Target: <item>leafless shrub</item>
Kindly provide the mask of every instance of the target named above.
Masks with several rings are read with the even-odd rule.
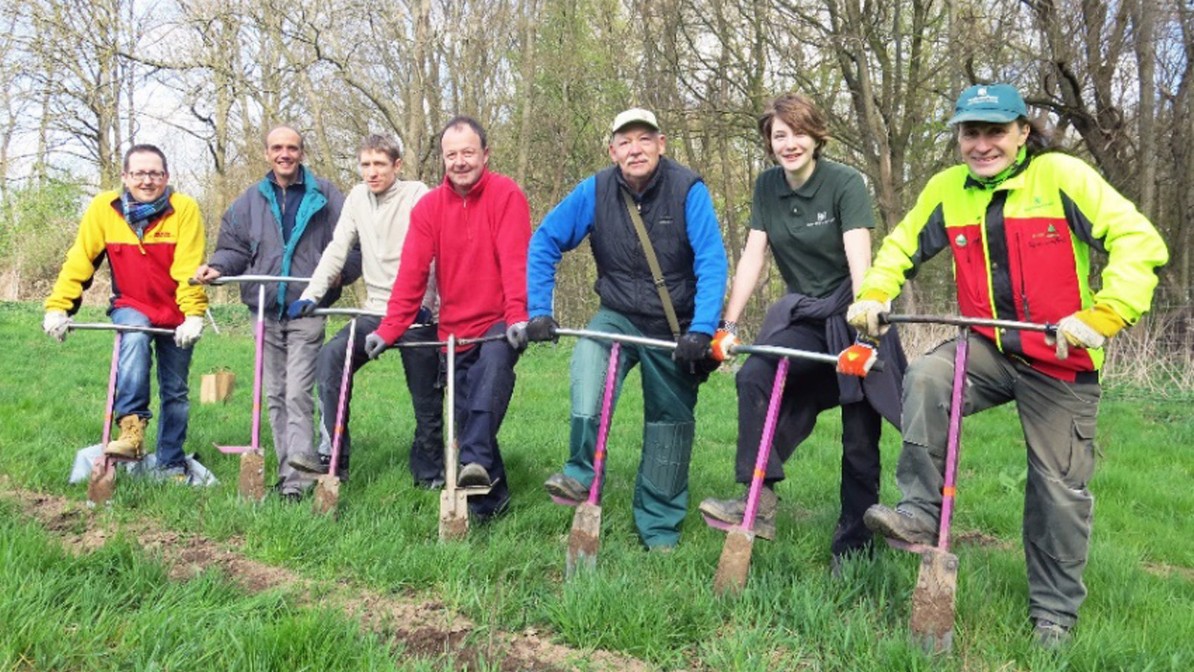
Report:
[[[1143,395],[1155,398],[1172,399],[1194,399],[1194,307],[1183,306],[1176,309],[1152,313],[1111,341],[1107,349],[1107,359],[1104,366],[1104,386],[1115,394],[1129,396]]]

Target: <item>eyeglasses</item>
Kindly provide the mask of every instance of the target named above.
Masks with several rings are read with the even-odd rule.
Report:
[[[154,182],[159,182],[165,179],[167,173],[163,171],[138,171],[125,174],[133,180],[139,182],[146,180],[150,180]]]

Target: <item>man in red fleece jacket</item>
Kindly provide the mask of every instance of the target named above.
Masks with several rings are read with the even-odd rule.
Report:
[[[450,120],[439,136],[446,174],[443,183],[423,197],[412,210],[410,228],[404,243],[399,271],[381,325],[366,338],[366,353],[374,359],[398,340],[414,321],[421,305],[433,264],[440,298],[439,338],[443,340],[453,333],[459,340],[506,333],[506,339],[458,348],[455,369],[455,400],[460,462],[458,486],[494,486],[487,496],[470,498],[470,512],[481,521],[503,513],[510,498],[497,436],[514,389],[514,366],[526,345],[525,326],[527,319],[526,258],[531,233],[528,199],[512,179],[488,170],[489,151],[485,129],[471,117],[459,116]]]

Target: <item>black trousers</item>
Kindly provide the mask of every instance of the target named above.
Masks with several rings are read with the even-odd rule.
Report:
[[[407,386],[411,397],[415,428],[410,450],[409,467],[415,482],[427,483],[444,477],[443,452],[443,393],[440,381],[440,361],[437,347],[399,349]],[[318,355],[317,374],[323,426],[326,438],[333,436],[349,331],[349,325],[345,325],[335,336],[322,346]],[[369,361],[364,349],[365,337],[380,325],[380,317],[359,317],[351,357],[351,369],[354,374]],[[351,445],[349,426],[353,380],[350,376],[346,392],[344,421],[338,472],[342,479],[347,478]],[[398,342],[433,341],[437,339],[436,326],[430,325],[408,330]]]
[[[842,449],[840,499],[841,511],[831,545],[832,554],[840,555],[868,548],[874,539],[861,520],[868,507],[878,503],[881,471],[879,445],[882,419],[866,400],[841,406],[842,430]],[[784,479],[784,463],[794,454],[796,447],[810,435],[820,412],[840,405],[837,375],[831,364],[793,358],[782,394],[772,449],[765,471],[764,482],[773,484]],[[746,484],[750,482],[759,448],[778,363],[775,357],[751,355],[736,375],[739,407],[739,425],[736,461],[736,481]],[[823,353],[827,352],[824,323],[819,321],[805,321],[790,325],[762,344]]]
[[[509,498],[508,480],[497,437],[515,387],[515,367],[520,355],[503,339],[471,346],[468,350],[457,352],[455,366],[455,418],[460,465],[475,463],[485,468],[494,484],[490,494],[469,498],[469,509],[474,515],[485,518],[498,514],[504,509]],[[498,322],[488,330],[486,336],[504,334],[506,327],[504,322]]]

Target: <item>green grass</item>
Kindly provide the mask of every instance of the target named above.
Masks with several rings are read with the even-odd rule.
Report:
[[[701,498],[736,493],[731,474],[736,429],[733,377],[717,373],[702,390],[691,478],[691,504],[680,547],[671,555],[647,554],[639,546],[629,515],[641,432],[641,403],[637,372],[629,378],[611,431],[609,480],[603,503],[604,525],[598,571],[565,584],[562,574],[571,511],[550,504],[540,485],[567,455],[569,346],[534,346],[519,364],[517,389],[501,436],[513,497],[511,514],[453,544],[437,542],[438,495],[413,489],[405,458],[413,427],[399,360],[390,353],[360,373],[355,401],[353,479],[342,488],[339,520],[311,516],[308,505],[245,505],[236,496],[237,459],[214,452],[211,444],[248,441],[252,348],[249,323],[242,307],[217,309],[224,334],[205,333],[191,369],[195,400],[201,373],[226,365],[238,373],[237,387],[227,404],[193,405],[188,445],[223,482],[217,488],[192,489],[123,482],[106,517],[115,522],[147,516],[174,530],[243,542],[242,553],[313,579],[346,582],[380,593],[412,592],[458,609],[483,628],[550,630],[563,645],[624,651],[665,669],[788,670],[1186,670],[1194,668],[1194,548],[1189,532],[1194,506],[1194,418],[1186,405],[1105,397],[1099,424],[1100,463],[1091,486],[1098,502],[1087,581],[1090,592],[1071,648],[1054,657],[1030,646],[1020,529],[1025,461],[1021,431],[1011,406],[966,419],[956,530],[980,532],[999,543],[956,547],[961,560],[954,656],[935,660],[907,643],[908,599],[915,580],[915,559],[890,550],[847,566],[845,581],[830,581],[828,542],[836,518],[840,440],[839,415],[831,410],[788,465],[776,543],[756,543],[748,588],[739,598],[719,598],[710,588],[724,536],[707,529],[694,509]],[[290,606],[285,595],[244,593],[210,573],[185,583],[173,582],[127,539],[83,559],[65,556],[10,510],[0,510],[3,562],[0,569],[0,670],[32,660],[35,669],[368,669],[382,665],[424,670],[437,663],[411,661],[361,632],[344,615]],[[85,500],[84,488],[64,483],[76,449],[99,442],[111,337],[77,332],[62,346],[40,334],[40,310],[29,304],[0,304],[0,335],[8,345],[0,374],[0,471],[20,486]],[[884,501],[894,502],[898,435],[887,426],[884,438]]]
[[[0,557],[0,621],[5,624],[0,651],[0,669],[73,670],[135,669],[140,670],[218,669],[257,670],[353,670],[386,667],[391,655],[387,647],[335,612],[309,608],[294,608],[277,591],[248,596],[211,571],[185,582],[169,580],[163,567],[149,558],[129,539],[117,538],[84,558],[69,556],[43,529],[18,517],[13,505],[0,503],[0,537],[4,541]]]

